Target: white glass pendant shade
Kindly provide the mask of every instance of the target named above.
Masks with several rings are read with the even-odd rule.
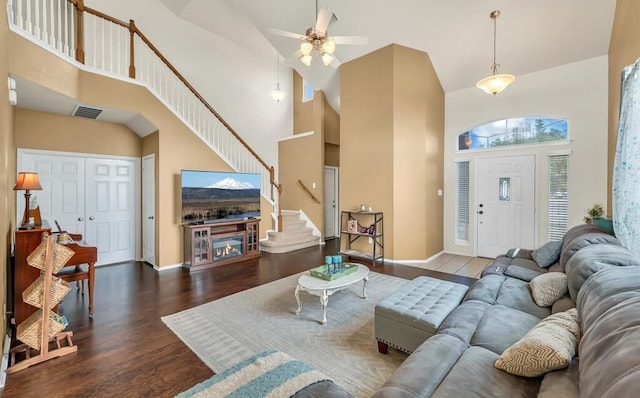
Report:
[[[301,52],[303,56],[309,56],[311,53],[313,49],[313,47],[311,43],[307,42],[303,42],[300,46],[300,52]]]
[[[476,87],[481,89],[489,94],[496,95],[502,91],[510,84],[515,80],[515,76],[508,74],[494,74],[481,80],[477,82]]]
[[[278,83],[276,89],[268,91],[270,95],[275,101],[279,102],[284,99],[287,95],[286,91],[281,90]]]
[[[311,65],[312,57],[311,55],[305,55],[300,58],[301,62],[307,66],[309,66]]]
[[[331,55],[332,54],[335,52],[336,45],[333,39],[330,38],[323,44],[323,48],[325,52]]]
[[[330,65],[332,62],[334,58],[330,54],[326,53],[325,52],[322,56],[323,64],[326,66]]]

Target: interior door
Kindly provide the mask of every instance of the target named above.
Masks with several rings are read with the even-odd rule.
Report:
[[[143,158],[142,163],[142,223],[143,227],[142,236],[142,246],[143,260],[152,265],[156,265],[155,258],[155,155],[150,155]]]
[[[510,248],[534,248],[535,240],[535,155],[486,158],[479,158],[477,165],[477,211],[477,256],[494,258],[498,255],[503,254]]]
[[[39,191],[31,191],[31,204],[37,203],[40,208],[41,219],[48,222],[53,231],[57,230],[54,222],[58,221],[62,229],[71,233],[85,234],[85,230],[84,215],[85,217],[84,197],[85,185],[84,158],[66,155],[59,155],[29,152],[18,150],[18,171],[32,171],[37,172],[43,189]],[[19,190],[17,200],[17,217],[21,219],[24,209],[24,192]]]
[[[338,236],[338,201],[338,169],[334,167],[325,167],[324,172],[324,235],[325,239],[332,238]]]
[[[137,183],[135,162],[131,160],[100,158],[87,158],[86,163],[86,234],[85,239],[87,243],[98,248],[98,264],[105,264],[131,260],[135,258],[136,250],[136,218],[138,213],[136,209],[136,189]]]

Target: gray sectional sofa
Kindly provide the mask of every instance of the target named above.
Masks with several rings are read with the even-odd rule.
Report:
[[[640,259],[619,244],[617,240],[594,226],[586,224],[571,229],[559,243],[537,251],[516,251],[496,259],[483,273],[483,277],[471,287],[462,302],[444,321],[435,335],[420,345],[374,395],[375,398],[434,397],[617,397],[636,396],[640,390],[640,266]],[[495,368],[496,360],[508,352],[517,352],[512,346],[532,331],[569,314],[575,314],[577,308],[576,330],[569,334],[577,344],[573,358],[568,360],[569,366],[534,377],[526,377]],[[564,272],[568,294],[548,306],[538,306],[531,292],[530,281],[540,274]],[[544,269],[536,262],[536,258],[549,267]],[[558,257],[557,263],[549,265],[554,256]]]

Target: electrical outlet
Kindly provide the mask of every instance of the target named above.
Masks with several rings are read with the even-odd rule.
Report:
[[[370,245],[373,244],[373,239],[374,238],[370,237],[368,238],[368,242]]]

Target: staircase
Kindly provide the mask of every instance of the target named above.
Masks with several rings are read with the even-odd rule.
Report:
[[[313,228],[307,227],[307,221],[301,217],[300,211],[282,210],[282,232],[270,231],[267,234],[267,239],[260,242],[260,247],[261,251],[272,253],[284,253],[318,245],[323,243],[320,237],[313,234]]]

